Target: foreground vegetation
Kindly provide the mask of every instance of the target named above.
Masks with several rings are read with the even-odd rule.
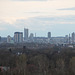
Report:
[[[34,50],[30,50],[25,48],[21,51],[23,52],[18,54],[16,49],[16,53],[14,53],[14,51],[10,49],[8,50],[0,50],[0,66],[11,67],[5,71],[4,69],[4,71],[0,70],[0,75],[75,75],[75,48],[64,48],[55,47],[51,48],[42,49]]]

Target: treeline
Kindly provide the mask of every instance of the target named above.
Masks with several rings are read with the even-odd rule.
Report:
[[[34,50],[25,49],[24,47],[23,51],[24,49],[23,53],[19,54],[18,55],[16,50],[16,53],[14,54],[12,50],[0,50],[0,67],[9,67],[9,69],[5,68],[7,69],[3,70],[0,68],[0,75],[75,75],[75,48],[66,48],[55,47],[51,48],[42,49]]]

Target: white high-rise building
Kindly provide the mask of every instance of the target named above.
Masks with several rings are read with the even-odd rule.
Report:
[[[23,33],[21,32],[15,32],[14,35],[14,42],[17,43],[22,43],[23,41]]]
[[[11,43],[11,38],[9,34],[7,37],[7,43]]]
[[[24,29],[24,40],[27,40],[28,38],[29,30],[25,28]]]

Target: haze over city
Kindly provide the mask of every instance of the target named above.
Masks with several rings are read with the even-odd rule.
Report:
[[[31,33],[35,33],[33,34],[37,33],[37,36],[47,36],[47,32],[51,32],[52,34],[52,36],[64,36],[69,33],[71,33],[75,31],[75,0],[38,0],[40,1],[36,0],[0,0],[0,36],[4,37],[5,36],[9,35],[13,36],[14,32],[18,31],[22,31],[23,32],[24,27],[29,29]]]

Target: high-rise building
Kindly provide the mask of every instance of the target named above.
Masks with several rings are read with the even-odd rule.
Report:
[[[48,38],[51,38],[51,32],[48,32]]]
[[[71,44],[71,38],[69,33],[69,44]]]
[[[72,36],[72,43],[74,43],[75,41],[75,33],[73,31]]]
[[[0,43],[1,41],[1,35],[0,37]]]
[[[69,43],[69,39],[68,35],[65,35],[65,43]]]
[[[27,40],[28,38],[28,32],[29,34],[28,29],[24,28],[24,40]]]
[[[23,41],[23,33],[21,32],[15,32],[14,35],[14,42],[17,43],[22,43]]]
[[[34,36],[33,33],[31,33],[29,38],[32,39],[33,39]]]
[[[11,38],[9,34],[7,37],[7,43],[11,43]]]

